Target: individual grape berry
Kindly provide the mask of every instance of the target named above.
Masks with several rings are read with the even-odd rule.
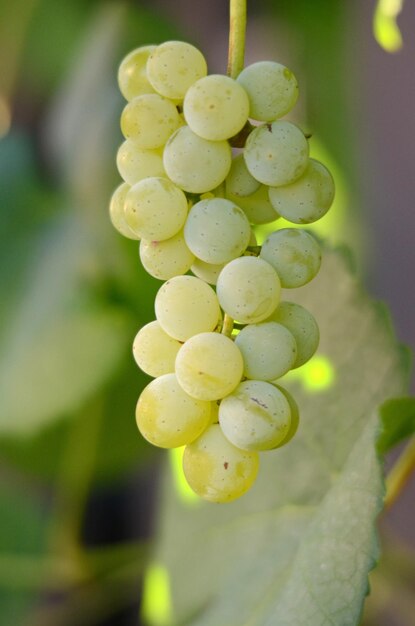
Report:
[[[203,55],[199,50],[190,44],[179,41],[167,41],[158,46],[151,53],[148,59],[146,68],[148,80],[156,91],[165,97],[181,101],[185,95],[190,86],[207,74],[207,65]]]
[[[230,169],[232,157],[230,147],[227,141],[209,141],[198,136],[187,126],[182,126],[169,139],[164,149],[163,158],[164,167],[170,179],[186,192],[200,194],[211,190],[219,186],[225,179]]]
[[[250,65],[243,69],[239,75],[237,80],[243,87],[248,95],[250,104],[250,117],[256,120],[268,122],[274,121],[288,113],[296,103],[298,96],[298,86],[297,81],[293,73],[283,65],[275,62],[267,61],[262,61]]]
[[[276,221],[280,216],[275,210],[270,201],[268,195],[268,187],[261,184],[253,194],[245,197],[235,196],[227,190],[226,193],[226,197],[237,204],[244,212],[250,223],[253,224],[258,225],[270,223]]]
[[[145,150],[138,147],[132,140],[126,140],[120,147],[117,153],[117,168],[122,178],[131,186],[148,177],[161,177],[166,175],[163,164],[162,150]]]
[[[316,321],[312,314],[306,309],[300,305],[295,303],[285,301],[280,303],[276,309],[266,321],[275,321],[284,326],[291,332],[295,339],[297,347],[297,357],[292,367],[295,368],[299,367],[308,361],[314,354],[318,348],[319,340],[319,329]]]
[[[302,176],[292,183],[284,186],[269,188],[269,198],[272,205],[284,218],[291,222],[299,224],[306,224],[314,222],[321,218],[326,214],[333,202],[335,191],[333,178],[325,166],[319,162],[313,159],[309,159],[308,165]]]
[[[248,137],[245,146],[244,155],[247,167],[252,176],[265,185],[276,186],[290,184],[302,175],[308,164],[309,149],[307,140],[301,130],[292,123],[285,121],[277,121],[270,124],[263,125],[254,129]]]
[[[210,422],[211,410],[210,403],[195,399],[186,394],[178,384],[175,374],[171,373],[158,377],[148,384],[140,395],[136,409],[136,419],[138,428],[145,439],[156,446],[164,448],[173,448],[189,444],[203,432]]]
[[[196,258],[193,263],[190,269],[195,276],[212,285],[216,285],[218,277],[223,268],[225,264],[210,264]]]
[[[195,260],[194,256],[186,244],[182,230],[171,238],[163,241],[155,241],[141,240],[139,250],[141,263],[146,271],[152,276],[160,280],[168,280],[172,277],[185,274],[191,267]]]
[[[121,129],[124,136],[128,139],[132,139],[138,147],[145,149],[155,149],[164,146],[171,135],[180,125],[179,115],[176,106],[169,100],[157,94],[146,94],[133,99],[127,104],[122,113],[121,118]]]
[[[183,191],[166,178],[160,177],[150,177],[144,179],[132,186],[126,196],[124,207],[126,220],[131,229],[142,238],[148,240],[162,241],[171,238],[181,230],[186,220],[188,209],[187,199]]]
[[[185,96],[183,104],[184,116],[188,125],[194,133],[205,139],[216,141],[228,139],[237,134],[247,122],[249,110],[249,101],[246,92],[234,79],[224,75],[210,75],[200,79],[189,88]]]
[[[120,90],[125,99],[129,101],[138,96],[145,94],[154,93],[154,89],[150,84],[147,78],[146,66],[148,58],[152,52],[157,48],[153,45],[150,45],[137,48],[128,54],[121,62],[118,73],[118,82]]]
[[[320,269],[321,261],[321,253],[320,248],[314,237],[300,229],[289,228],[279,230],[271,234],[265,241],[262,246],[260,257],[272,265],[279,277],[283,288],[294,288],[302,286],[306,284],[314,278]]]
[[[236,337],[235,342],[242,354],[244,362],[244,377],[251,379],[271,381],[282,376],[292,368],[296,360],[297,354],[297,348],[294,336],[285,326],[275,322],[265,322],[258,324],[245,326]]]
[[[299,425],[300,417],[298,405],[292,395],[284,388],[277,384],[273,383],[286,398],[290,407],[291,415],[291,419],[289,428],[285,436],[280,443],[276,445],[274,449],[284,446],[291,441],[297,432]]]
[[[246,166],[243,154],[238,154],[232,161],[231,168],[225,181],[226,189],[226,195],[230,194],[234,197],[242,197],[251,196],[260,188],[260,183],[251,175]]]
[[[210,502],[223,503],[232,501],[246,493],[253,484],[257,476],[259,467],[259,453],[240,450],[227,440],[218,424],[213,424],[197,439],[185,448],[183,459],[183,471],[190,486],[197,495]]]
[[[179,383],[188,394],[195,398],[212,401],[220,399],[231,393],[241,380],[243,371],[243,361],[241,353],[232,340],[222,334],[210,332],[205,332],[193,336],[184,343],[176,358],[175,371]]]
[[[139,240],[139,236],[131,230],[126,221],[125,218],[124,208],[125,198],[130,188],[129,184],[123,183],[117,187],[112,196],[110,202],[109,210],[111,222],[116,230],[125,237],[135,240]]]
[[[272,384],[262,381],[251,380],[240,383],[232,393],[222,400],[219,409],[219,423],[226,438],[237,447],[243,450],[265,451],[274,448],[284,440],[288,433],[291,420],[291,413],[290,406],[284,394]]]
[[[133,355],[136,362],[140,369],[150,376],[155,377],[174,372],[175,363],[175,359],[182,344],[165,333],[157,321],[152,321],[141,328],[134,339],[133,348]]]
[[[228,200],[221,198],[215,198],[200,201],[193,206],[188,215],[184,229],[184,235],[189,248],[197,258],[211,264],[223,264],[241,255],[248,245],[251,234],[251,229],[247,218],[240,208]]]
[[[164,331],[170,336],[180,341],[185,341],[194,335],[205,332],[213,331],[218,324],[220,317],[220,309],[217,297],[212,288],[200,279],[190,276],[176,276],[162,285],[157,293],[155,301],[155,310],[157,319]]]
[[[222,309],[232,318],[244,324],[257,323],[266,319],[275,309],[279,303],[281,290],[279,277],[271,265],[262,259],[248,256],[236,259],[225,265],[218,278],[217,285],[217,295]]]

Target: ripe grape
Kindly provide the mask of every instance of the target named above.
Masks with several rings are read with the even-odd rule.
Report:
[[[235,196],[226,189],[226,197],[237,204],[244,212],[250,223],[258,225],[269,223],[276,221],[280,216],[275,210],[270,201],[268,195],[268,187],[261,184],[256,191],[250,195],[245,197]]]
[[[124,208],[125,198],[130,188],[129,184],[121,183],[114,192],[111,198],[109,208],[110,218],[113,225],[116,230],[125,237],[135,240],[139,240],[139,236],[134,233],[128,225],[125,219]]]
[[[289,403],[283,393],[273,385],[263,381],[249,380],[240,383],[233,393],[222,400],[219,409],[219,422],[224,434],[229,441],[242,450],[253,450],[260,451],[269,450],[280,444],[288,434],[291,418],[291,412]]]
[[[220,316],[220,310],[217,296],[211,287],[200,279],[190,276],[176,276],[165,283],[161,286],[156,296],[155,303],[156,318],[165,332],[170,336],[180,341],[185,341],[194,335],[205,332],[213,331],[218,324]]]
[[[276,322],[265,322],[258,324],[245,326],[237,336],[235,342],[242,354],[244,362],[244,377],[251,379],[270,381],[281,377],[291,369],[296,361],[297,353],[296,341],[293,335],[286,327]]]
[[[292,228],[278,230],[271,234],[265,241],[261,250],[260,257],[272,265],[279,277],[283,288],[296,288],[304,285],[313,279],[318,272],[321,264],[321,253],[319,245],[313,237],[305,231]]]
[[[307,168],[300,178],[288,185],[269,188],[269,198],[272,205],[284,218],[291,222],[299,224],[306,224],[314,222],[323,217],[329,209],[333,201],[335,192],[333,179],[330,173],[324,165],[314,159],[310,159]]]
[[[284,438],[280,443],[275,446],[275,448],[281,447],[287,444],[293,438],[297,431],[299,426],[299,422],[300,418],[298,405],[292,395],[284,388],[277,384],[273,383],[281,392],[287,400],[290,407],[291,415],[291,419],[289,428]]]
[[[207,65],[203,55],[199,50],[190,44],[179,41],[168,41],[158,46],[151,53],[148,59],[146,68],[148,80],[156,91],[160,94],[168,98],[179,100],[183,99],[188,88],[199,79],[207,75]]]
[[[283,116],[290,111],[297,101],[298,95],[298,86],[296,78],[290,70],[283,65],[275,62],[267,61],[262,61],[250,65],[243,69],[239,75],[237,80],[243,87],[248,95],[250,104],[250,117],[256,120],[270,122],[275,120]]]
[[[120,90],[126,100],[130,101],[137,96],[144,94],[154,93],[154,89],[150,84],[147,78],[146,66],[148,58],[155,49],[155,45],[150,45],[137,48],[128,54],[123,60],[120,65],[118,73],[118,82]]]
[[[210,403],[195,399],[186,394],[179,385],[174,372],[157,377],[145,387],[139,398],[136,409],[136,419],[139,430],[145,439],[156,446],[164,448],[174,448],[188,444],[198,437],[206,428],[210,422],[211,410]]]
[[[260,183],[251,175],[246,166],[243,154],[239,154],[233,159],[229,173],[225,181],[226,189],[226,193],[237,197],[241,196],[243,197],[250,196],[259,189]]]
[[[213,424],[197,439],[191,444],[186,446],[183,457],[183,468],[185,476],[190,486],[200,497],[211,502],[222,503],[232,501],[247,492],[254,482],[258,473],[259,465],[259,458],[258,453],[240,450],[227,440],[218,424]]]
[[[225,266],[219,275],[217,283],[217,294],[221,307],[230,317],[244,324],[257,323],[266,319],[275,309],[279,303],[281,287],[279,277],[271,265],[262,259],[253,257],[242,257],[232,261]]]
[[[121,176],[129,185],[133,185],[138,182],[148,177],[159,176],[165,176],[165,172],[163,164],[162,150],[145,150],[139,147],[131,140],[126,140],[120,147],[117,153],[117,164],[118,170]]]
[[[263,125],[254,129],[247,139],[244,154],[247,167],[252,176],[265,185],[276,186],[290,184],[302,175],[308,164],[309,149],[307,140],[301,130],[292,123],[285,121],[277,121],[270,124]]]
[[[144,372],[153,377],[157,377],[166,374],[174,372],[175,359],[182,344],[165,333],[157,321],[152,321],[141,328],[134,339],[133,348],[133,355],[137,364]]]
[[[159,241],[171,238],[181,230],[186,220],[188,209],[187,199],[183,191],[166,178],[160,177],[148,177],[133,185],[126,196],[124,208],[126,221],[132,230],[143,239]]]
[[[167,240],[159,241],[151,241],[142,239],[139,246],[140,259],[145,270],[152,276],[160,280],[167,280],[175,276],[185,274],[190,268],[196,259],[186,244],[182,230],[175,235]]]
[[[183,104],[184,116],[188,125],[194,133],[205,139],[217,141],[227,139],[237,134],[243,127],[248,119],[249,107],[248,96],[242,87],[234,80],[226,75],[210,75],[200,79],[189,88],[185,96]]]
[[[188,339],[181,348],[176,358],[175,371],[179,383],[188,394],[195,398],[212,401],[220,399],[231,393],[241,380],[243,371],[243,361],[241,353],[232,340],[222,334],[210,332],[203,332]]]
[[[312,314],[301,305],[285,301],[280,303],[278,307],[268,319],[267,321],[275,321],[284,326],[291,332],[295,339],[297,347],[297,356],[292,368],[300,367],[312,357],[316,351],[319,343],[319,329],[316,321]]]
[[[196,257],[207,263],[216,264],[225,263],[241,255],[248,245],[251,234],[251,229],[247,218],[240,208],[228,200],[221,198],[215,198],[200,201],[193,206],[189,213],[184,229],[184,235],[188,246]]]
[[[164,146],[170,136],[180,125],[179,115],[176,107],[171,101],[156,94],[147,94],[135,98],[128,103],[124,109],[121,116],[121,129],[124,136],[128,139],[132,139],[137,146],[144,149],[155,149]]]
[[[218,277],[225,264],[210,264],[196,258],[193,263],[190,269],[195,276],[212,285],[216,285]]]

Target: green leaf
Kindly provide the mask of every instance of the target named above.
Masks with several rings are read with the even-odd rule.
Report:
[[[396,341],[381,308],[372,304],[349,271],[343,254],[326,251],[320,275],[308,286],[284,294],[285,298],[303,303],[317,317],[321,330],[321,342],[318,355],[301,373],[281,380],[299,402],[301,418],[298,434],[285,448],[262,454],[259,479],[250,492],[234,503],[222,505],[190,502],[178,497],[171,473],[165,475],[156,563],[166,569],[170,581],[174,623],[196,615],[191,624],[199,626],[301,626],[353,626],[359,624],[364,598],[368,591],[368,573],[376,563],[378,552],[374,523],[382,505],[384,487],[375,445],[379,425],[377,408],[387,397],[403,394],[407,383],[407,357]]]
[[[394,398],[386,401],[380,408],[380,412],[382,424],[382,430],[378,440],[378,449],[380,453],[384,454],[415,432],[415,397],[404,397],[402,398]]]
[[[78,409],[112,374],[125,350],[129,336],[129,317],[117,307],[105,305],[94,295],[94,286],[100,275],[100,268],[96,267],[95,242],[85,225],[79,218],[61,215],[40,232],[18,294],[8,309],[7,323],[2,338],[4,347],[0,357],[0,434],[32,434],[53,420]]]

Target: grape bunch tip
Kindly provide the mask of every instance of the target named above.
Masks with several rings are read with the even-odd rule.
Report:
[[[280,385],[280,377],[310,360],[319,345],[319,328],[312,314],[301,305],[281,300],[281,289],[299,288],[315,278],[321,262],[320,246],[310,233],[296,228],[278,228],[258,247],[253,226],[276,221],[281,216],[295,225],[311,224],[325,215],[334,200],[334,180],[325,165],[309,157],[308,139],[299,127],[283,118],[299,98],[296,76],[282,64],[266,60],[245,67],[236,79],[220,74],[208,75],[207,63],[199,49],[182,41],[169,41],[157,46],[144,46],[130,52],[121,63],[118,75],[119,87],[127,102],[121,116],[121,129],[125,139],[117,154],[117,167],[124,182],[115,190],[110,203],[110,218],[114,227],[125,237],[138,241],[142,266],[153,277],[164,282],[155,297],[155,320],[140,329],[133,342],[133,355],[140,369],[154,378],[141,393],[136,410],[137,425],[144,438],[157,447],[172,448],[184,446],[183,470],[190,487],[206,501],[221,503],[237,499],[253,485],[259,470],[259,452],[275,450],[293,439],[299,425],[299,408],[290,393]]]

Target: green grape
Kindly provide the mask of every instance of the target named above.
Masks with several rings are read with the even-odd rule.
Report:
[[[244,377],[251,379],[270,381],[279,378],[289,371],[294,365],[297,354],[297,348],[295,339],[292,333],[281,324],[274,322],[267,322],[258,324],[245,326],[237,336],[235,342],[242,354],[244,362]]]
[[[235,196],[227,190],[226,193],[226,197],[237,204],[244,212],[250,223],[258,225],[274,222],[280,217],[271,204],[268,195],[268,187],[264,185],[260,184],[259,188],[252,194],[245,197]]]
[[[280,304],[267,321],[274,321],[286,327],[294,337],[297,345],[297,357],[292,367],[293,368],[299,367],[309,360],[313,356],[317,349],[319,342],[319,329],[316,320],[310,312],[299,304],[283,301]]]
[[[273,385],[267,382],[254,380],[249,380],[240,383],[233,393],[222,400],[219,410],[219,423],[226,438],[237,447],[244,450],[266,451],[274,448],[284,440],[288,433],[291,419],[291,412],[289,403],[283,393]]]
[[[248,245],[251,234],[250,225],[243,211],[233,203],[223,198],[200,200],[191,208],[184,229],[184,234],[187,245],[196,257],[207,263],[216,264],[225,263],[241,255]]]
[[[321,253],[319,245],[313,237],[303,230],[291,228],[279,230],[271,234],[265,241],[262,246],[260,257],[273,266],[279,277],[283,288],[296,288],[304,285],[313,279],[319,271],[321,263]]]
[[[175,359],[182,344],[165,333],[157,321],[154,321],[147,324],[139,330],[134,340],[133,347],[133,356],[138,366],[148,375],[155,377],[174,372],[175,363]]]
[[[160,94],[168,98],[176,100],[182,100],[190,86],[198,80],[207,75],[207,65],[203,55],[198,49],[187,43],[179,41],[168,41],[158,46],[150,55],[147,62],[147,76],[149,81],[155,90]]]
[[[301,130],[292,123],[285,121],[277,121],[270,124],[259,126],[252,131],[246,142],[244,156],[247,167],[252,176],[265,185],[276,186],[290,184],[302,175],[308,164],[309,149],[307,140]]]
[[[279,448],[287,444],[295,435],[298,429],[300,416],[299,415],[299,410],[298,406],[296,402],[290,393],[284,388],[278,385],[273,382],[273,383],[281,392],[287,400],[290,407],[291,415],[291,419],[289,428],[287,434],[281,442],[274,447]]]
[[[283,65],[275,62],[267,61],[261,61],[253,64],[243,69],[239,75],[237,80],[243,87],[248,95],[250,104],[250,117],[256,120],[270,122],[275,120],[283,116],[290,111],[297,101],[298,95],[298,86],[296,78],[290,70]]]
[[[218,300],[215,293],[211,287],[198,278],[190,276],[176,276],[163,284],[156,295],[155,304],[155,310],[157,319],[164,331],[170,336],[180,341],[185,341],[194,335],[205,332],[213,331],[216,327],[220,318],[220,310]]]
[[[121,118],[121,129],[124,136],[128,139],[132,139],[137,146],[144,149],[155,149],[163,146],[174,131],[179,127],[180,123],[179,115],[176,106],[169,100],[157,94],[146,94],[133,99],[127,104],[122,113]]]
[[[333,178],[330,173],[324,165],[314,159],[310,159],[307,168],[300,178],[289,185],[269,188],[269,199],[274,208],[286,219],[291,222],[299,224],[307,224],[317,221],[325,215],[333,202],[335,191]]]
[[[250,196],[259,189],[260,183],[251,175],[246,166],[243,154],[238,154],[232,161],[231,168],[225,182],[227,195],[229,194],[236,198],[241,196],[243,197]]]
[[[227,176],[231,165],[231,149],[227,141],[209,141],[198,136],[187,126],[181,126],[169,139],[165,147],[163,157],[164,167],[170,179],[186,192],[201,194],[219,186]]]
[[[248,491],[253,484],[257,476],[259,468],[259,453],[240,450],[229,442],[224,436],[219,424],[213,424],[197,439],[185,448],[183,459],[183,468],[185,476],[190,486],[197,495],[210,502],[221,503],[229,502],[240,497]]]
[[[161,241],[171,238],[181,230],[186,220],[188,209],[187,199],[184,193],[168,179],[161,177],[150,177],[144,179],[132,186],[126,197],[124,207],[126,220],[131,229],[143,239]]]
[[[200,260],[196,258],[193,263],[190,269],[195,276],[212,285],[216,285],[218,277],[225,264],[210,264]]]
[[[139,236],[132,231],[125,220],[124,207],[125,198],[130,188],[129,184],[121,183],[114,192],[111,198],[109,208],[110,218],[113,225],[116,230],[125,237],[135,240],[139,240]]]
[[[136,409],[136,419],[139,430],[145,439],[156,446],[164,448],[173,448],[182,446],[190,443],[198,437],[206,428],[210,422],[211,410],[210,403],[189,397],[178,384],[175,374],[170,373],[158,377],[145,387],[139,398]]]
[[[222,398],[232,392],[241,379],[243,371],[243,360],[240,352],[231,339],[219,333],[213,332],[203,332],[193,336],[184,343],[176,358],[175,371],[179,383],[188,394],[198,399],[214,401]]]
[[[117,164],[118,170],[121,176],[129,185],[133,185],[147,177],[160,176],[165,176],[165,171],[163,165],[162,150],[145,150],[140,148],[131,140],[126,140],[120,147],[117,154]]]
[[[186,244],[182,230],[171,238],[163,241],[157,241],[141,240],[139,249],[141,262],[145,270],[152,276],[160,280],[167,280],[175,276],[184,274],[188,271],[195,260],[194,256]]]
[[[128,54],[122,61],[119,67],[118,74],[118,82],[120,90],[125,99],[129,101],[138,96],[145,94],[154,93],[154,89],[150,84],[147,78],[146,66],[149,55],[155,50],[156,46],[150,45],[137,48]]]
[[[281,287],[278,275],[270,264],[259,258],[246,256],[236,259],[227,264],[219,275],[217,283],[217,295],[222,309],[232,318],[244,324],[257,323],[266,319],[275,309],[279,303]]]
[[[185,96],[183,106],[184,116],[188,125],[194,133],[205,139],[216,141],[228,139],[237,134],[247,122],[249,110],[249,102],[248,97],[243,88],[233,79],[227,76],[217,74],[207,76],[200,79],[189,88]]]

